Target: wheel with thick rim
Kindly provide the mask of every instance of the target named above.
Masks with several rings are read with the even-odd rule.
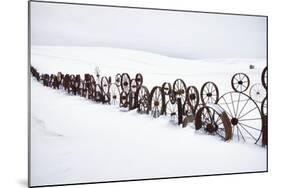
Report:
[[[121,87],[124,92],[128,94],[130,91],[131,86],[130,85],[131,82],[130,77],[128,73],[123,73],[121,77]]]
[[[182,105],[184,103],[187,97],[186,86],[185,82],[181,79],[176,79],[173,84],[173,91],[176,97],[177,98],[181,98]]]
[[[263,70],[262,72],[261,81],[264,88],[267,89],[268,83],[268,73],[267,75],[268,70],[267,65]]]
[[[199,103],[199,93],[196,87],[194,86],[189,86],[187,89],[187,102],[189,105],[193,113],[194,115],[195,113],[195,112]]]
[[[148,114],[149,112],[149,91],[146,86],[141,86],[141,87],[137,89],[136,93],[137,105],[136,103],[138,110],[137,108],[137,112],[142,114],[144,113]]]

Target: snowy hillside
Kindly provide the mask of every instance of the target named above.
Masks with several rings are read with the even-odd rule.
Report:
[[[170,121],[168,117],[163,116],[155,119],[148,115],[140,115],[135,111],[125,112],[115,106],[99,104],[78,96],[71,96],[62,90],[55,90],[45,87],[33,78],[31,80],[31,185],[58,184],[66,184],[70,183],[136,179],[213,174],[259,171],[267,170],[267,149],[256,145],[234,141],[224,142],[218,137],[205,134],[195,130],[191,125],[185,128],[181,128]],[[31,46],[31,64],[41,73],[55,73],[60,72],[77,74],[94,73],[95,66],[99,66],[102,75],[115,77],[117,73],[127,72],[132,76],[140,72],[144,78],[144,85],[150,89],[156,85],[160,85],[164,82],[172,82],[178,78],[182,78],[188,86],[194,84],[199,90],[205,81],[212,81],[216,83],[221,94],[231,90],[231,78],[235,72],[243,72],[249,75],[251,83],[260,83],[260,77],[262,70],[266,65],[266,61],[262,59],[218,59],[190,60],[173,58],[151,53],[122,49],[91,47],[63,47]],[[255,65],[256,69],[249,69],[250,64]]]

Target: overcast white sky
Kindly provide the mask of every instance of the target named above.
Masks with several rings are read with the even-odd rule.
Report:
[[[266,17],[261,17],[213,14],[170,11],[165,11],[141,9],[123,8],[77,5],[31,2],[31,45],[38,45],[80,46],[96,46],[126,48],[133,49],[142,50],[174,57],[189,58],[262,58],[266,57]]]

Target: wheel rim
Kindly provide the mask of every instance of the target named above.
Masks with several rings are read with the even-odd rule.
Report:
[[[232,78],[231,83],[233,90],[237,92],[245,92],[248,88],[250,84],[250,82],[249,78],[246,74],[242,73],[236,73]]]

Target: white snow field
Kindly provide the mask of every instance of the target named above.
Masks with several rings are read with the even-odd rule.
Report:
[[[176,125],[170,121],[169,117],[163,116],[155,119],[149,115],[139,114],[135,110],[126,112],[115,106],[105,105],[94,102],[78,96],[72,96],[61,90],[55,90],[45,87],[31,77],[31,185],[68,184],[72,183],[93,182],[168,177],[261,171],[267,170],[267,149],[256,144],[234,141],[223,142],[218,136],[208,135],[200,131],[195,131],[194,127],[190,125],[185,128]],[[212,81],[216,83],[221,94],[231,90],[231,78],[234,73],[243,72],[249,75],[251,83],[260,83],[260,77],[262,70],[266,65],[266,59],[213,59],[191,60],[173,58],[151,53],[124,49],[93,47],[65,47],[43,46],[31,46],[31,64],[41,73],[56,73],[60,71],[66,73],[80,74],[89,73],[94,74],[95,67],[99,66],[102,75],[115,77],[116,74],[126,72],[133,76],[137,73],[142,73],[145,85],[151,90],[153,86],[160,85],[166,81],[173,83],[175,79],[182,78],[188,86],[195,85],[199,90],[205,81]],[[250,64],[255,65],[256,69],[249,69]]]

